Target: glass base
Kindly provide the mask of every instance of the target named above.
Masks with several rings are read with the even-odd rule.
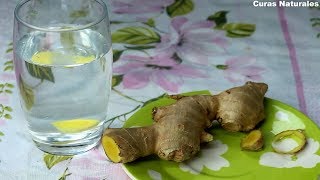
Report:
[[[96,131],[83,132],[80,134],[74,134],[67,136],[69,138],[61,138],[61,136],[57,137],[48,136],[48,135],[39,137],[39,134],[35,135],[34,133],[31,133],[33,140],[38,148],[43,151],[51,154],[60,155],[74,155],[86,152],[98,145],[100,141],[103,128],[102,129],[103,126],[98,129],[93,129]],[[86,136],[83,135],[86,134]]]

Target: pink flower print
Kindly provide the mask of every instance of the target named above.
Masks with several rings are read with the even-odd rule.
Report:
[[[4,119],[0,119],[0,126],[5,126],[6,124],[6,120]]]
[[[183,60],[189,61],[194,63],[203,64],[208,64],[208,57],[216,55],[225,52],[226,47],[228,43],[222,31],[218,31],[213,29],[214,23],[210,21],[188,22],[188,19],[184,17],[175,17],[171,22],[170,33],[162,35],[161,41],[157,46],[157,51],[164,51],[168,52],[175,53]]]
[[[4,94],[0,94],[0,104],[8,104],[9,100],[9,97],[8,96]]]
[[[0,80],[5,81],[12,81],[16,80],[16,78],[14,74],[12,73],[3,73],[1,74],[0,75]]]
[[[108,160],[101,145],[99,147],[95,148],[84,154],[74,156],[70,163],[68,167],[70,175],[70,179],[89,180],[112,179],[117,180],[115,179],[128,180],[130,179],[125,173],[122,169],[120,164],[114,164]]]
[[[265,70],[264,68],[254,65],[256,61],[256,59],[251,57],[234,57],[227,60],[226,59],[225,65],[217,65],[216,68],[224,70],[224,77],[230,81],[230,82],[237,83],[237,82],[242,83],[249,80],[256,81],[258,81],[262,79],[261,73],[262,74]]]
[[[119,14],[136,14],[155,13],[161,13],[164,11],[165,7],[173,3],[175,1],[173,0],[162,0],[158,1],[146,0],[133,0],[129,1],[123,0],[111,0],[111,4],[113,7],[113,12]]]
[[[181,64],[174,59],[170,54],[165,53],[161,53],[153,56],[131,55],[125,55],[121,57],[121,61],[126,63],[113,69],[114,72],[120,74],[124,74],[123,79],[123,84],[124,88],[137,89],[145,87],[149,82],[153,82],[158,85],[162,88],[167,91],[174,92],[178,92],[179,88],[183,83],[183,78],[201,78],[206,77],[204,73],[188,65]]]

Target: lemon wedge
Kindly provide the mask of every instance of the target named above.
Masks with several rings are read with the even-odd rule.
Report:
[[[49,51],[42,51],[44,52],[39,52],[33,55],[31,59],[32,61],[33,62],[39,64],[44,64],[49,65],[53,63],[52,61],[53,57],[53,53]]]
[[[88,63],[94,60],[95,58],[96,57],[92,55],[90,56],[75,56],[74,58],[74,62],[78,64],[83,64]]]
[[[88,63],[94,60],[95,58],[95,56],[94,55],[86,56],[82,56],[64,53],[52,51],[42,51],[37,53],[32,56],[31,61],[37,64],[50,65],[55,64],[64,65],[83,64]]]
[[[90,128],[94,127],[99,124],[99,121],[94,119],[73,119],[71,120],[65,120],[53,122],[52,125],[61,132],[64,133],[75,133],[90,129]]]

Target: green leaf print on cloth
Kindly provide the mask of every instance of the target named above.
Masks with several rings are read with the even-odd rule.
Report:
[[[312,24],[312,27],[315,28],[320,26],[320,18],[311,18],[310,20]],[[316,37],[319,38],[320,38],[320,33],[317,33]]]
[[[62,32],[60,35],[60,41],[61,45],[65,48],[70,48],[75,44],[75,40],[73,32]]]
[[[112,87],[114,87],[118,85],[122,82],[123,78],[123,75],[114,75],[112,78]]]
[[[216,26],[214,28],[216,29],[223,30],[226,32],[226,36],[233,38],[241,38],[250,36],[254,33],[256,28],[254,24],[244,23],[227,23],[227,17],[228,11],[222,10],[223,11],[219,11],[208,17],[207,20],[215,22]]]
[[[0,131],[0,143],[1,141],[1,137],[5,135]]]
[[[10,106],[6,106],[2,104],[0,104],[0,118],[4,118],[8,120],[12,119],[12,115],[11,117],[10,112],[12,112],[12,108]]]
[[[121,50],[113,49],[113,62],[116,62],[120,57],[124,51],[125,50]]]
[[[314,17],[310,18],[310,22],[313,29],[317,32],[316,37],[319,38],[320,38],[320,32],[319,27],[320,29],[320,19],[319,15],[320,9],[318,8],[311,8],[312,16]]]
[[[142,27],[137,27],[127,27],[120,29],[119,29],[113,33],[112,34],[112,39],[113,43],[123,43],[135,45],[140,45],[153,43],[160,42],[160,35],[156,32],[148,28]]]
[[[32,76],[41,80],[47,80],[54,83],[55,80],[52,72],[50,67],[46,67],[33,64],[26,62],[25,62],[27,69],[31,76]]]
[[[228,12],[229,11],[226,11],[222,10],[224,11],[219,11],[208,17],[207,20],[214,21],[216,25],[215,28],[220,28],[227,23],[227,19],[226,16]]]
[[[13,69],[13,60],[9,60],[5,62],[4,65],[3,71],[12,71]]]
[[[17,84],[19,84],[19,88],[20,90],[21,96],[25,104],[25,106],[27,109],[31,109],[32,105],[33,107],[34,101],[34,93],[31,87],[30,88],[27,84],[26,85],[23,81],[20,75],[19,81],[21,81]]]
[[[89,13],[87,9],[79,9],[81,10],[76,10],[71,12],[69,16],[69,17],[74,18],[86,17]]]
[[[5,52],[6,53],[11,53],[13,50],[13,44],[11,43],[9,43],[7,48]]]
[[[166,8],[167,14],[171,17],[173,17],[187,14],[191,12],[194,8],[194,3],[190,0],[175,0],[175,2]]]
[[[61,156],[49,154],[45,153],[43,159],[45,163],[47,168],[50,169],[55,165],[61,162],[72,158],[72,156]]]
[[[155,23],[154,19],[151,18],[147,20],[144,24],[145,24],[151,27],[155,27]]]
[[[12,97],[12,95],[15,89],[15,87],[12,81],[14,81],[15,77],[12,72],[14,67],[12,57],[13,59],[13,43],[11,42],[7,44],[7,47],[4,53],[5,53],[5,60],[3,61],[3,65],[0,71],[1,71],[1,77],[0,82],[1,80],[0,87],[0,127],[6,126],[6,121],[9,120],[13,119],[13,109],[10,102],[10,97]],[[2,141],[1,139],[4,135],[4,134],[1,130],[0,133],[0,142]]]
[[[255,25],[253,24],[235,23],[229,23],[225,25],[224,24],[223,28],[227,33],[226,35],[229,37],[233,37],[238,38],[251,36],[255,31]]]
[[[13,54],[12,55],[13,51],[13,42],[10,42],[8,45],[8,46],[5,52],[7,54],[10,56],[10,60],[5,61],[3,65],[3,71],[13,71],[13,60],[11,59]]]
[[[1,93],[12,94],[12,90],[14,87],[14,85],[10,83],[3,83],[5,84],[0,84],[0,95]]]

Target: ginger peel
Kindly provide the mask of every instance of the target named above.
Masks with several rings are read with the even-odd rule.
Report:
[[[169,97],[178,101],[168,106],[154,108],[152,113],[154,122],[151,126],[134,128],[114,128],[106,129],[102,138],[102,144],[106,154],[112,162],[125,163],[133,161],[139,158],[153,154],[157,154],[161,159],[181,162],[189,159],[195,155],[200,149],[200,144],[204,142],[208,142],[213,140],[212,135],[204,131],[209,128],[214,120],[218,120],[222,127],[228,131],[236,132],[237,131],[250,131],[260,122],[264,119],[264,111],[263,100],[268,87],[265,83],[261,83],[247,82],[245,85],[229,89],[217,95],[202,95],[186,96],[174,95]]]
[[[272,143],[272,147],[275,152],[282,154],[294,154],[299,152],[305,148],[307,142],[306,137],[303,131],[301,130],[287,130],[282,132],[281,132],[275,136],[273,141]],[[289,147],[291,146],[286,143],[286,141],[290,140],[295,142],[295,147]]]

